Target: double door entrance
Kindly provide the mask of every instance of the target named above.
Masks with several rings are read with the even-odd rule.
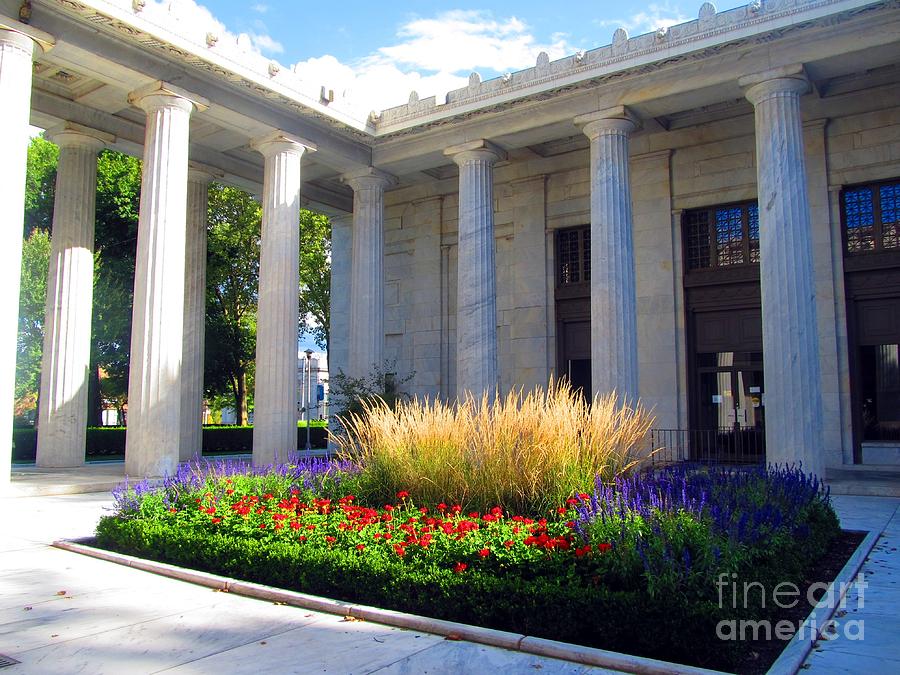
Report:
[[[757,463],[765,460],[765,387],[763,365],[761,311],[756,306],[726,310],[713,309],[691,312],[691,354],[689,364],[691,423],[689,445],[690,457],[695,460],[734,463]]]
[[[696,408],[698,436],[694,444],[696,459],[728,460],[738,462],[755,462],[764,460],[765,393],[762,358],[762,352],[707,352],[696,355]]]

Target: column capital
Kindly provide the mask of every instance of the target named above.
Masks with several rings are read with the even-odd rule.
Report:
[[[188,180],[191,182],[203,183],[207,184],[216,179],[224,177],[224,172],[217,168],[198,162],[191,160],[188,164]]]
[[[49,52],[55,45],[55,38],[51,35],[30,25],[3,16],[0,22],[0,42],[14,43],[19,48],[32,52],[35,44],[45,53]]]
[[[579,127],[591,141],[604,132],[613,132],[627,135],[640,128],[640,120],[627,106],[616,106],[615,107],[577,116],[574,120],[575,125]]]
[[[507,159],[507,152],[493,143],[485,139],[479,139],[448,147],[444,151],[444,155],[452,158],[456,164],[460,165],[464,162],[472,159],[488,161],[492,163],[498,160],[502,161]]]
[[[201,96],[194,94],[175,85],[162,81],[155,81],[128,94],[128,103],[144,109],[147,113],[166,107],[179,108],[191,113],[195,108],[199,113],[209,108],[209,101]]]
[[[301,155],[305,152],[313,152],[317,150],[316,144],[300,137],[281,131],[276,131],[251,142],[251,147],[265,157],[271,156],[280,152],[292,152]]]
[[[83,147],[99,151],[115,142],[116,137],[112,134],[93,129],[76,123],[67,121],[60,125],[47,130],[47,136],[49,140],[61,148],[66,147]]]
[[[398,180],[394,175],[388,173],[372,167],[368,167],[361,169],[346,173],[341,176],[341,181],[349,185],[354,191],[367,188],[380,188],[384,189],[397,184]]]
[[[738,80],[739,86],[744,89],[746,98],[754,105],[774,95],[785,93],[795,93],[801,95],[809,91],[810,85],[802,64],[792,64],[744,76]]]

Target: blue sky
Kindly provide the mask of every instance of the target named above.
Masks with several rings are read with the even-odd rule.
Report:
[[[266,56],[294,69],[316,91],[323,84],[364,112],[404,103],[413,88],[423,97],[466,85],[469,72],[478,71],[484,79],[533,65],[539,52],[546,51],[552,59],[610,43],[615,28],[624,27],[631,36],[696,18],[701,2],[697,0],[665,0],[648,4],[629,0],[614,2],[553,2],[530,0],[480,2],[435,0],[409,2],[276,0],[180,0],[186,4],[195,2],[208,10],[231,34],[247,33],[254,47]],[[741,0],[715,3],[719,12],[747,3]]]

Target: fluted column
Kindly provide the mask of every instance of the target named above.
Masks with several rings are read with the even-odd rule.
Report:
[[[315,149],[310,143],[280,133],[255,142],[254,147],[265,157],[257,334],[253,445],[253,465],[260,466],[286,460],[297,450],[297,402],[299,255],[299,223],[301,176],[301,158],[306,150]]]
[[[188,170],[184,289],[184,315],[181,391],[182,409],[179,456],[182,462],[202,453],[202,422],[205,332],[206,269],[208,206],[208,187],[213,177],[213,170],[191,163]]]
[[[811,226],[799,97],[809,89],[800,65],[742,78],[740,82],[755,110],[756,141],[760,230],[760,267],[762,306],[766,421],[766,453],[768,462],[802,462],[805,470],[824,475],[821,390]]]
[[[591,338],[592,388],[595,396],[616,392],[620,401],[634,403],[639,395],[636,290],[631,199],[629,179],[629,134],[637,128],[636,121],[623,106],[575,118],[577,123],[590,140],[591,210]]]
[[[451,157],[459,167],[457,325],[457,395],[460,399],[469,394],[479,398],[485,393],[492,396],[498,391],[499,375],[497,332],[495,244],[494,233],[493,166],[499,158],[506,158],[503,151],[487,141],[481,140],[446,149],[445,154]]]
[[[194,109],[205,107],[205,101],[173,86],[159,82],[130,94],[130,101],[147,113],[143,160],[141,194],[136,261],[127,422],[125,470],[129,476],[155,476],[174,473],[178,465],[181,428],[181,392],[184,302],[185,246],[190,115]]]
[[[25,181],[34,43],[29,37],[9,30],[0,30],[0,130],[3,140],[3,151],[0,155],[0,203],[3,207],[2,243],[0,249],[0,352],[2,359],[0,366],[0,492],[10,479],[12,426],[21,263]]]
[[[74,467],[84,464],[88,396],[88,376],[90,357],[94,257],[93,259],[97,168],[97,154],[113,137],[69,124],[48,134],[59,148],[44,328],[44,335],[38,416],[37,465],[44,467]]]
[[[372,168],[368,168],[361,171],[345,175],[344,179],[354,191],[354,202],[350,273],[351,277],[350,297],[349,350],[348,374],[352,377],[365,379],[375,368],[383,365],[384,355],[384,189],[395,181],[394,177]]]

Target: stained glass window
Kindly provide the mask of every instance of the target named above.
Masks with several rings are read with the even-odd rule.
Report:
[[[685,263],[687,271],[739,265],[754,264],[759,263],[759,216],[757,202],[690,210],[683,214],[683,225],[685,248]]]
[[[846,252],[850,254],[895,250],[900,249],[900,182],[893,182],[852,187],[845,189],[842,194],[843,222]]]

